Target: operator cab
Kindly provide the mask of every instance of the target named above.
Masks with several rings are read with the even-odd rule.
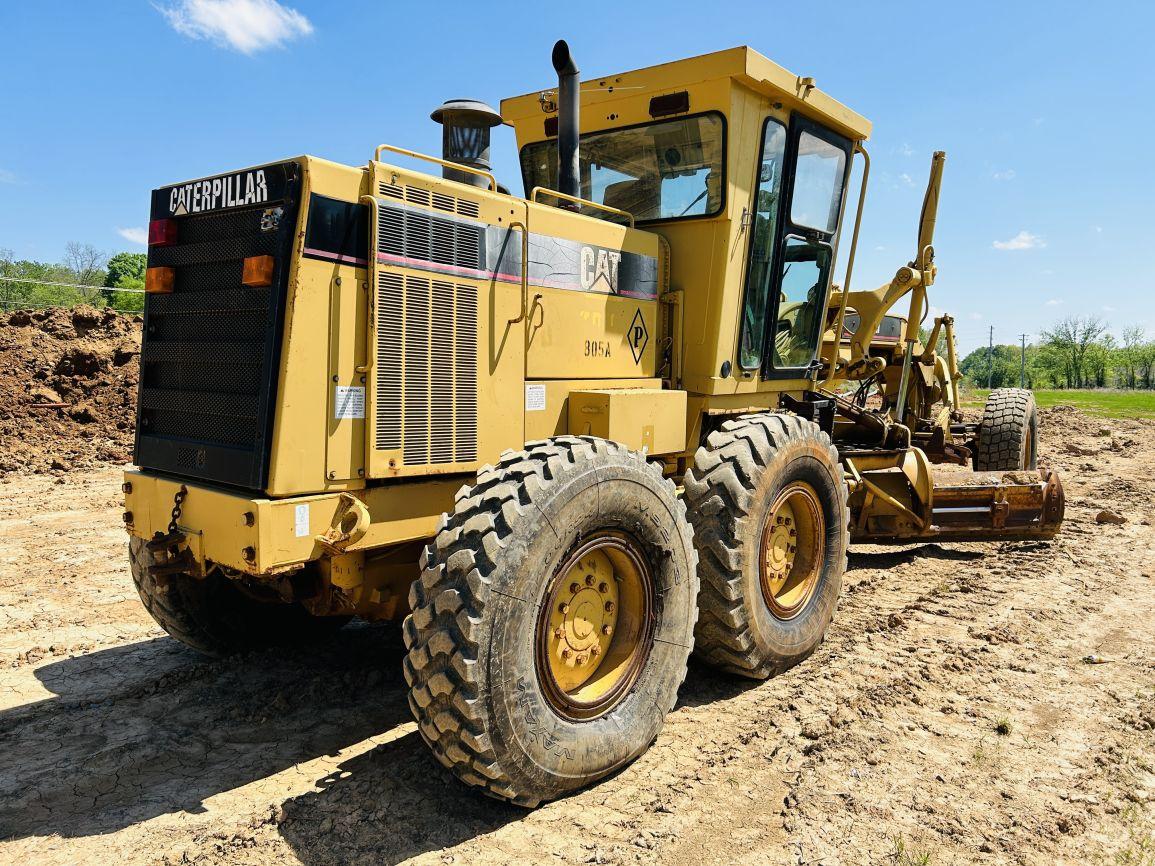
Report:
[[[637,225],[664,236],[671,248],[671,289],[683,292],[685,339],[679,385],[698,393],[729,393],[758,390],[765,379],[811,379],[817,365],[852,156],[871,129],[869,122],[816,89],[812,80],[795,76],[750,49],[738,48],[582,83],[578,178],[580,198],[630,214]],[[525,191],[559,189],[557,98],[549,91],[503,100],[501,117],[517,130]],[[584,204],[580,212],[604,219],[626,219]]]

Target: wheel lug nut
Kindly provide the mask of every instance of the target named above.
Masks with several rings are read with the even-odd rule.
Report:
[[[791,528],[789,532],[790,537],[795,537],[797,533],[795,529]]]
[[[576,664],[580,665],[584,665],[587,660],[586,654],[579,654],[576,658]]]
[[[610,625],[603,625],[601,631],[604,636],[608,636],[612,633],[612,629]]]
[[[604,608],[607,613],[612,613],[615,609],[615,604],[611,601],[607,601],[604,606]]]
[[[587,586],[593,586],[595,580],[593,575],[586,575],[585,582]]]
[[[568,659],[571,654],[569,649],[563,648],[561,651],[561,657],[564,659]]]
[[[559,626],[555,629],[554,633],[555,637],[559,639],[559,640],[563,638],[565,633],[564,628]]]
[[[601,649],[599,645],[594,645],[590,651],[591,655],[595,657],[601,654]]]
[[[562,602],[559,606],[559,610],[562,615],[567,614],[569,610],[569,603]]]
[[[580,585],[576,582],[572,582],[569,587],[570,592],[575,594],[580,590]]]
[[[598,591],[603,594],[608,591],[608,587],[607,583],[603,582],[599,584]]]

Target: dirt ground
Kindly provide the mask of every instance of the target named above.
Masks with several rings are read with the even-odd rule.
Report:
[[[678,705],[653,748],[633,765],[597,786],[530,813],[485,799],[452,780],[426,752],[405,705],[399,628],[352,626],[318,648],[209,662],[160,633],[138,603],[126,565],[116,469],[74,471],[62,486],[52,474],[0,478],[0,863],[53,863],[427,863],[1152,864],[1155,860],[1155,557],[1153,547],[1155,423],[1092,420],[1061,408],[1044,413],[1043,461],[1060,469],[1068,490],[1068,519],[1056,543],[927,545],[854,550],[834,625],[818,653],[782,677],[756,685],[693,666]],[[1126,523],[1096,523],[1103,508],[1119,513]]]

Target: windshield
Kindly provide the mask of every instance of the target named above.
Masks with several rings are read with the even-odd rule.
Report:
[[[638,222],[717,214],[722,208],[723,154],[723,120],[719,114],[706,114],[628,128],[585,134],[580,138],[580,197],[631,213]],[[520,153],[527,194],[535,187],[557,189],[557,142],[553,140],[527,145]],[[605,211],[583,207],[581,212],[605,218]]]

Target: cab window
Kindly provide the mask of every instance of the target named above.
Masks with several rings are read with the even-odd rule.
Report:
[[[579,161],[581,198],[630,212],[639,223],[715,215],[721,211],[724,187],[724,122],[720,114],[708,113],[631,127],[588,133],[580,136]],[[520,154],[527,195],[534,187],[557,189],[557,143],[555,139],[526,145]],[[580,207],[587,215],[606,218],[606,212],[595,208]]]
[[[773,254],[779,234],[778,226],[786,151],[787,134],[785,126],[770,117],[764,127],[761,155],[750,223],[752,237],[740,342],[739,363],[743,369],[757,369],[762,364],[762,350],[765,343],[765,326],[770,314],[771,288],[776,276],[773,267]]]
[[[844,148],[816,136],[807,131],[802,131],[799,136],[790,213],[791,220],[795,225],[818,230],[832,235],[837,229],[847,156]]]

